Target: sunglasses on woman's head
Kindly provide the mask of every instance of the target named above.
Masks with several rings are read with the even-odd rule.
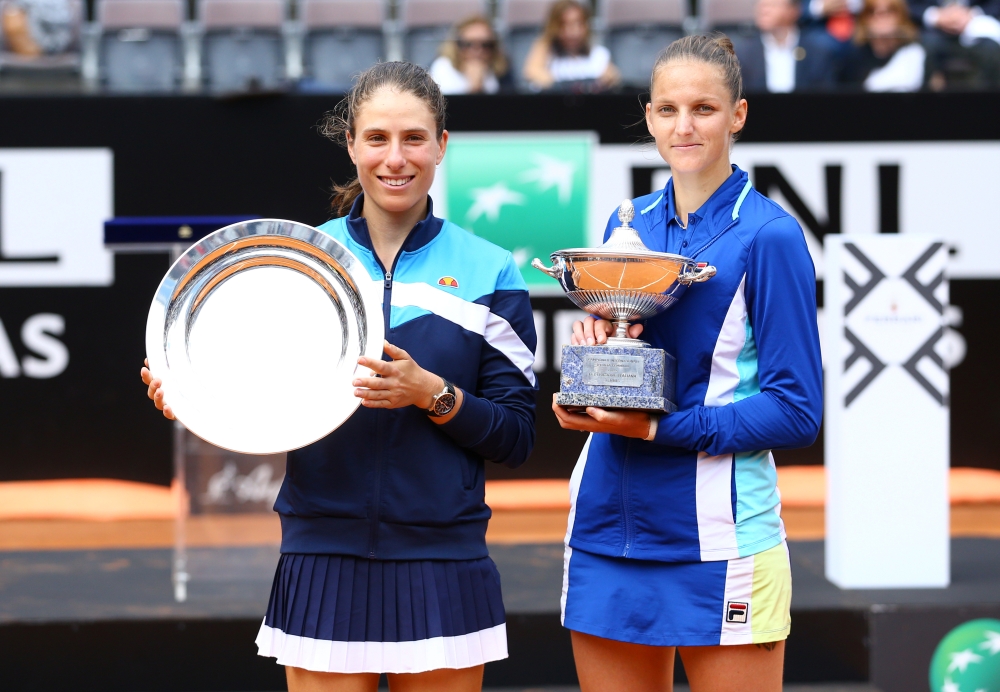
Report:
[[[464,50],[474,48],[478,48],[486,50],[493,50],[496,46],[496,41],[492,40],[482,41],[471,41],[459,39],[457,42],[458,47]]]

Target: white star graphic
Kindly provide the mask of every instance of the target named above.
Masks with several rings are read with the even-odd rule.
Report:
[[[501,181],[489,187],[483,188],[473,188],[470,192],[474,202],[465,216],[468,222],[476,222],[484,213],[488,220],[493,222],[497,221],[503,205],[525,205],[525,196],[508,188],[505,182]]]
[[[526,264],[533,253],[532,247],[519,247],[512,250],[512,257],[515,262],[516,266],[520,267]]]
[[[540,191],[545,192],[553,187],[557,187],[558,199],[561,204],[568,204],[572,192],[573,176],[576,166],[573,162],[564,161],[542,154],[535,154],[531,157],[537,166],[521,174],[520,179],[525,182],[537,182]]]
[[[1000,632],[987,631],[984,633],[987,640],[979,644],[978,648],[988,650],[991,656],[1000,653]]]
[[[966,649],[949,655],[951,659],[946,672],[951,672],[957,669],[961,672],[965,672],[969,664],[982,661],[983,657],[975,653],[970,649]]]
[[[961,692],[959,685],[950,680],[951,679],[946,678],[941,689],[941,692]]]

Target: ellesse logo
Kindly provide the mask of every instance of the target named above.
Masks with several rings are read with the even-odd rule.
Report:
[[[453,277],[449,276],[444,276],[439,279],[437,283],[439,285],[451,288],[458,288],[459,284],[457,280]]]

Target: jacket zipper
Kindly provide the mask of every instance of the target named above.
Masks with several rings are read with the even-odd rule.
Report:
[[[629,479],[631,440],[626,442],[626,451],[622,469],[621,494],[622,512],[625,523],[625,530],[624,547],[621,556],[628,557],[634,538],[634,524],[632,519],[629,498]]]
[[[378,528],[380,520],[380,509],[381,479],[385,463],[383,439],[383,422],[386,414],[384,410],[380,409],[376,412],[376,471],[373,489],[373,515],[370,528],[368,558],[375,559],[377,555],[377,548]],[[390,324],[392,284],[395,268],[403,251],[399,251],[394,259],[390,270],[386,271],[377,255],[373,252],[377,263],[384,273],[383,292],[383,314],[385,339],[388,339]]]
[[[631,512],[629,487],[631,439],[626,442],[626,451],[622,469],[620,497],[624,522],[624,545],[621,556],[628,557],[633,546],[635,529],[634,522]],[[694,258],[713,244],[732,227],[737,224],[736,219],[693,254]]]

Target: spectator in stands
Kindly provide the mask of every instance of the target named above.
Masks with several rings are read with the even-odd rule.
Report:
[[[509,90],[514,87],[506,56],[489,20],[482,16],[473,16],[459,22],[455,27],[452,35],[441,47],[441,54],[431,65],[430,74],[445,95],[479,93],[494,94],[501,90]]]
[[[842,46],[849,47],[856,28],[856,18],[862,8],[863,0],[807,0],[804,9],[802,23],[808,28],[818,28],[823,29]]]
[[[925,27],[923,42],[928,54],[929,85],[932,89],[939,90],[948,86],[1000,88],[1000,0],[913,0],[910,8],[914,22]]]
[[[5,4],[2,15],[2,26],[4,43],[12,53],[27,57],[34,57],[64,53],[70,49],[74,40],[75,26],[72,8],[67,0],[17,0]]]
[[[747,92],[761,91],[782,92],[817,90],[829,90],[835,87],[838,67],[835,43],[820,29],[799,28],[798,22],[801,12],[800,0],[758,0],[754,10],[756,32],[732,38],[743,71],[744,83]]]
[[[854,49],[848,59],[845,69],[845,83],[862,86],[867,91],[891,91],[902,92],[919,90],[924,84],[926,52],[918,41],[919,31],[911,20],[905,0],[865,0],[863,9],[859,17]]]
[[[620,81],[620,73],[612,63],[610,53],[606,47],[592,44],[589,9],[577,0],[559,0],[551,6],[542,36],[532,46],[525,63],[524,76],[532,88],[537,90],[554,89],[566,89],[578,91],[602,91],[617,85]]]

